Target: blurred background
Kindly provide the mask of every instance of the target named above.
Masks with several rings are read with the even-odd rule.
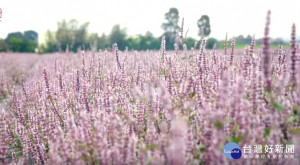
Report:
[[[300,0],[226,0],[187,0],[183,1],[177,0],[163,0],[165,1],[153,0],[149,1],[143,0],[84,0],[74,0],[70,1],[66,0],[54,0],[50,1],[42,0],[29,0],[25,1],[17,0],[1,0],[0,7],[2,11],[2,15],[0,19],[0,51],[9,52],[25,52],[48,53],[67,50],[75,52],[80,49],[91,50],[99,50],[110,49],[113,43],[117,43],[120,50],[124,50],[126,47],[130,50],[159,50],[162,36],[166,36],[166,48],[170,50],[174,49],[176,34],[183,35],[188,49],[199,47],[198,41],[204,36],[207,40],[207,48],[210,50],[215,42],[219,48],[223,48],[226,33],[228,37],[228,41],[235,36],[237,48],[245,48],[245,46],[250,44],[253,35],[257,40],[257,47],[260,47],[261,39],[265,23],[266,12],[271,9],[271,18],[270,35],[272,39],[272,47],[278,47],[278,45],[289,46],[289,41],[292,24],[300,25],[300,12],[299,8],[300,4]],[[181,33],[182,21],[184,17],[184,23],[183,30]]]

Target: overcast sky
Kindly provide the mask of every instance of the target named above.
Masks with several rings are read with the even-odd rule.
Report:
[[[211,32],[210,36],[219,39],[224,39],[226,32],[231,36],[254,34],[258,37],[262,37],[267,10],[271,9],[271,27],[270,34],[272,38],[281,37],[287,39],[290,37],[292,23],[296,23],[296,27],[300,27],[300,0],[0,0],[0,7],[2,10],[2,17],[0,23],[0,38],[5,38],[9,32],[30,30],[34,30],[38,32],[41,38],[48,29],[55,30],[57,26],[57,22],[63,19],[69,20],[76,19],[81,23],[90,22],[89,28],[89,32],[105,33],[109,33],[113,25],[118,24],[122,27],[126,27],[129,35],[143,34],[147,31],[151,31],[156,37],[162,34],[161,24],[164,20],[164,14],[172,7],[176,7],[179,11],[180,18],[185,17],[185,29],[189,29],[188,36],[197,37],[197,20],[203,15],[209,15],[211,23]]]

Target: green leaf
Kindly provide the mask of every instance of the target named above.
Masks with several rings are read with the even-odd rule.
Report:
[[[133,104],[135,103],[135,99],[130,99],[130,103]]]
[[[118,112],[122,112],[124,110],[120,107],[116,107],[118,108],[116,109]]]
[[[278,102],[274,102],[272,105],[275,109],[281,111],[279,112],[283,112],[284,109],[282,105]]]
[[[294,116],[290,116],[286,121],[287,124],[292,123],[295,121],[294,118],[295,120]]]
[[[270,127],[271,128],[266,128],[264,132],[264,137],[267,137],[270,133],[272,128]]]
[[[298,115],[298,107],[299,109],[298,105],[293,105],[292,111],[292,115],[295,117],[298,117],[299,113]]]
[[[219,121],[218,121],[214,123],[214,127],[218,129],[224,128],[223,127],[223,123]]]
[[[236,131],[237,133],[239,129],[239,125],[234,125],[233,130],[232,128],[232,132],[236,133]]]
[[[135,108],[133,111],[134,114],[137,114],[138,112],[137,108],[136,110]]]
[[[231,136],[227,136],[224,138],[230,142],[232,142],[233,138]]]
[[[300,132],[300,128],[295,128],[293,129],[289,129],[288,132],[292,134],[296,134]]]
[[[193,93],[189,94],[189,98],[192,99],[193,99],[196,94],[195,92],[191,92]]]
[[[268,102],[270,102],[272,97],[272,94],[265,90],[264,92],[265,98]]]
[[[82,149],[86,149],[87,147],[87,145],[85,144],[81,144],[80,147]]]
[[[227,140],[231,142],[234,142],[238,144],[239,142],[243,140],[244,136],[242,135],[240,135],[236,137],[229,137],[231,136],[226,137]]]
[[[154,144],[150,144],[146,146],[146,150],[151,150],[158,149],[160,147],[158,145]]]
[[[92,105],[94,103],[94,99],[91,95],[89,98],[89,101]]]
[[[243,98],[246,100],[250,100],[250,96],[247,94],[246,96],[245,94]]]
[[[148,113],[147,115],[146,113],[143,117],[144,119],[145,117],[145,119],[149,117]]]
[[[189,122],[193,121],[195,116],[196,115],[192,115],[188,117]]]
[[[205,151],[205,145],[203,144],[199,144],[198,146],[200,151],[203,152]]]

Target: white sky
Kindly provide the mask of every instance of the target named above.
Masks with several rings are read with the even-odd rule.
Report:
[[[78,20],[80,24],[89,21],[89,32],[105,33],[109,33],[113,25],[118,24],[122,27],[126,27],[129,35],[143,34],[147,31],[151,31],[156,37],[162,34],[161,24],[164,20],[164,14],[172,7],[176,7],[179,11],[180,21],[183,16],[185,19],[185,29],[189,29],[188,36],[197,37],[197,21],[204,13],[210,17],[211,25],[211,32],[210,36],[219,39],[224,39],[226,32],[231,36],[254,34],[258,37],[262,37],[267,10],[271,9],[271,27],[270,34],[272,38],[279,37],[287,39],[290,37],[292,23],[296,23],[296,27],[300,27],[300,0],[146,0],[66,0],[0,0],[0,7],[2,10],[2,17],[0,23],[0,38],[5,38],[9,32],[30,30],[34,30],[38,32],[41,39],[48,29],[55,30],[57,26],[57,22],[63,19],[69,20],[74,18]]]

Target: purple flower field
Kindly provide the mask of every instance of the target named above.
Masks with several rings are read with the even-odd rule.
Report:
[[[281,48],[269,49],[269,20],[267,19],[263,49],[254,49],[255,40],[244,50],[234,50],[234,38],[226,50],[205,50],[205,40],[202,41],[200,50],[187,50],[165,51],[165,43],[163,39],[160,51],[119,51],[115,44],[112,51],[83,51],[76,54],[66,52],[47,55],[0,53],[0,164],[7,164],[133,164],[170,164],[174,165],[193,164],[284,164],[291,165],[300,163],[300,82],[299,51],[295,39],[295,26],[292,27],[291,49]],[[229,159],[224,156],[223,147],[227,142],[236,142],[244,154],[239,160]],[[286,152],[286,146],[294,145],[293,158],[285,158],[286,153],[277,154],[277,158],[269,157],[271,144],[273,148],[273,157],[275,150],[281,148]],[[254,154],[252,159],[244,158],[245,152],[244,148],[250,145],[254,151],[254,145],[262,145],[261,153]],[[254,156],[259,155],[259,159]]]

